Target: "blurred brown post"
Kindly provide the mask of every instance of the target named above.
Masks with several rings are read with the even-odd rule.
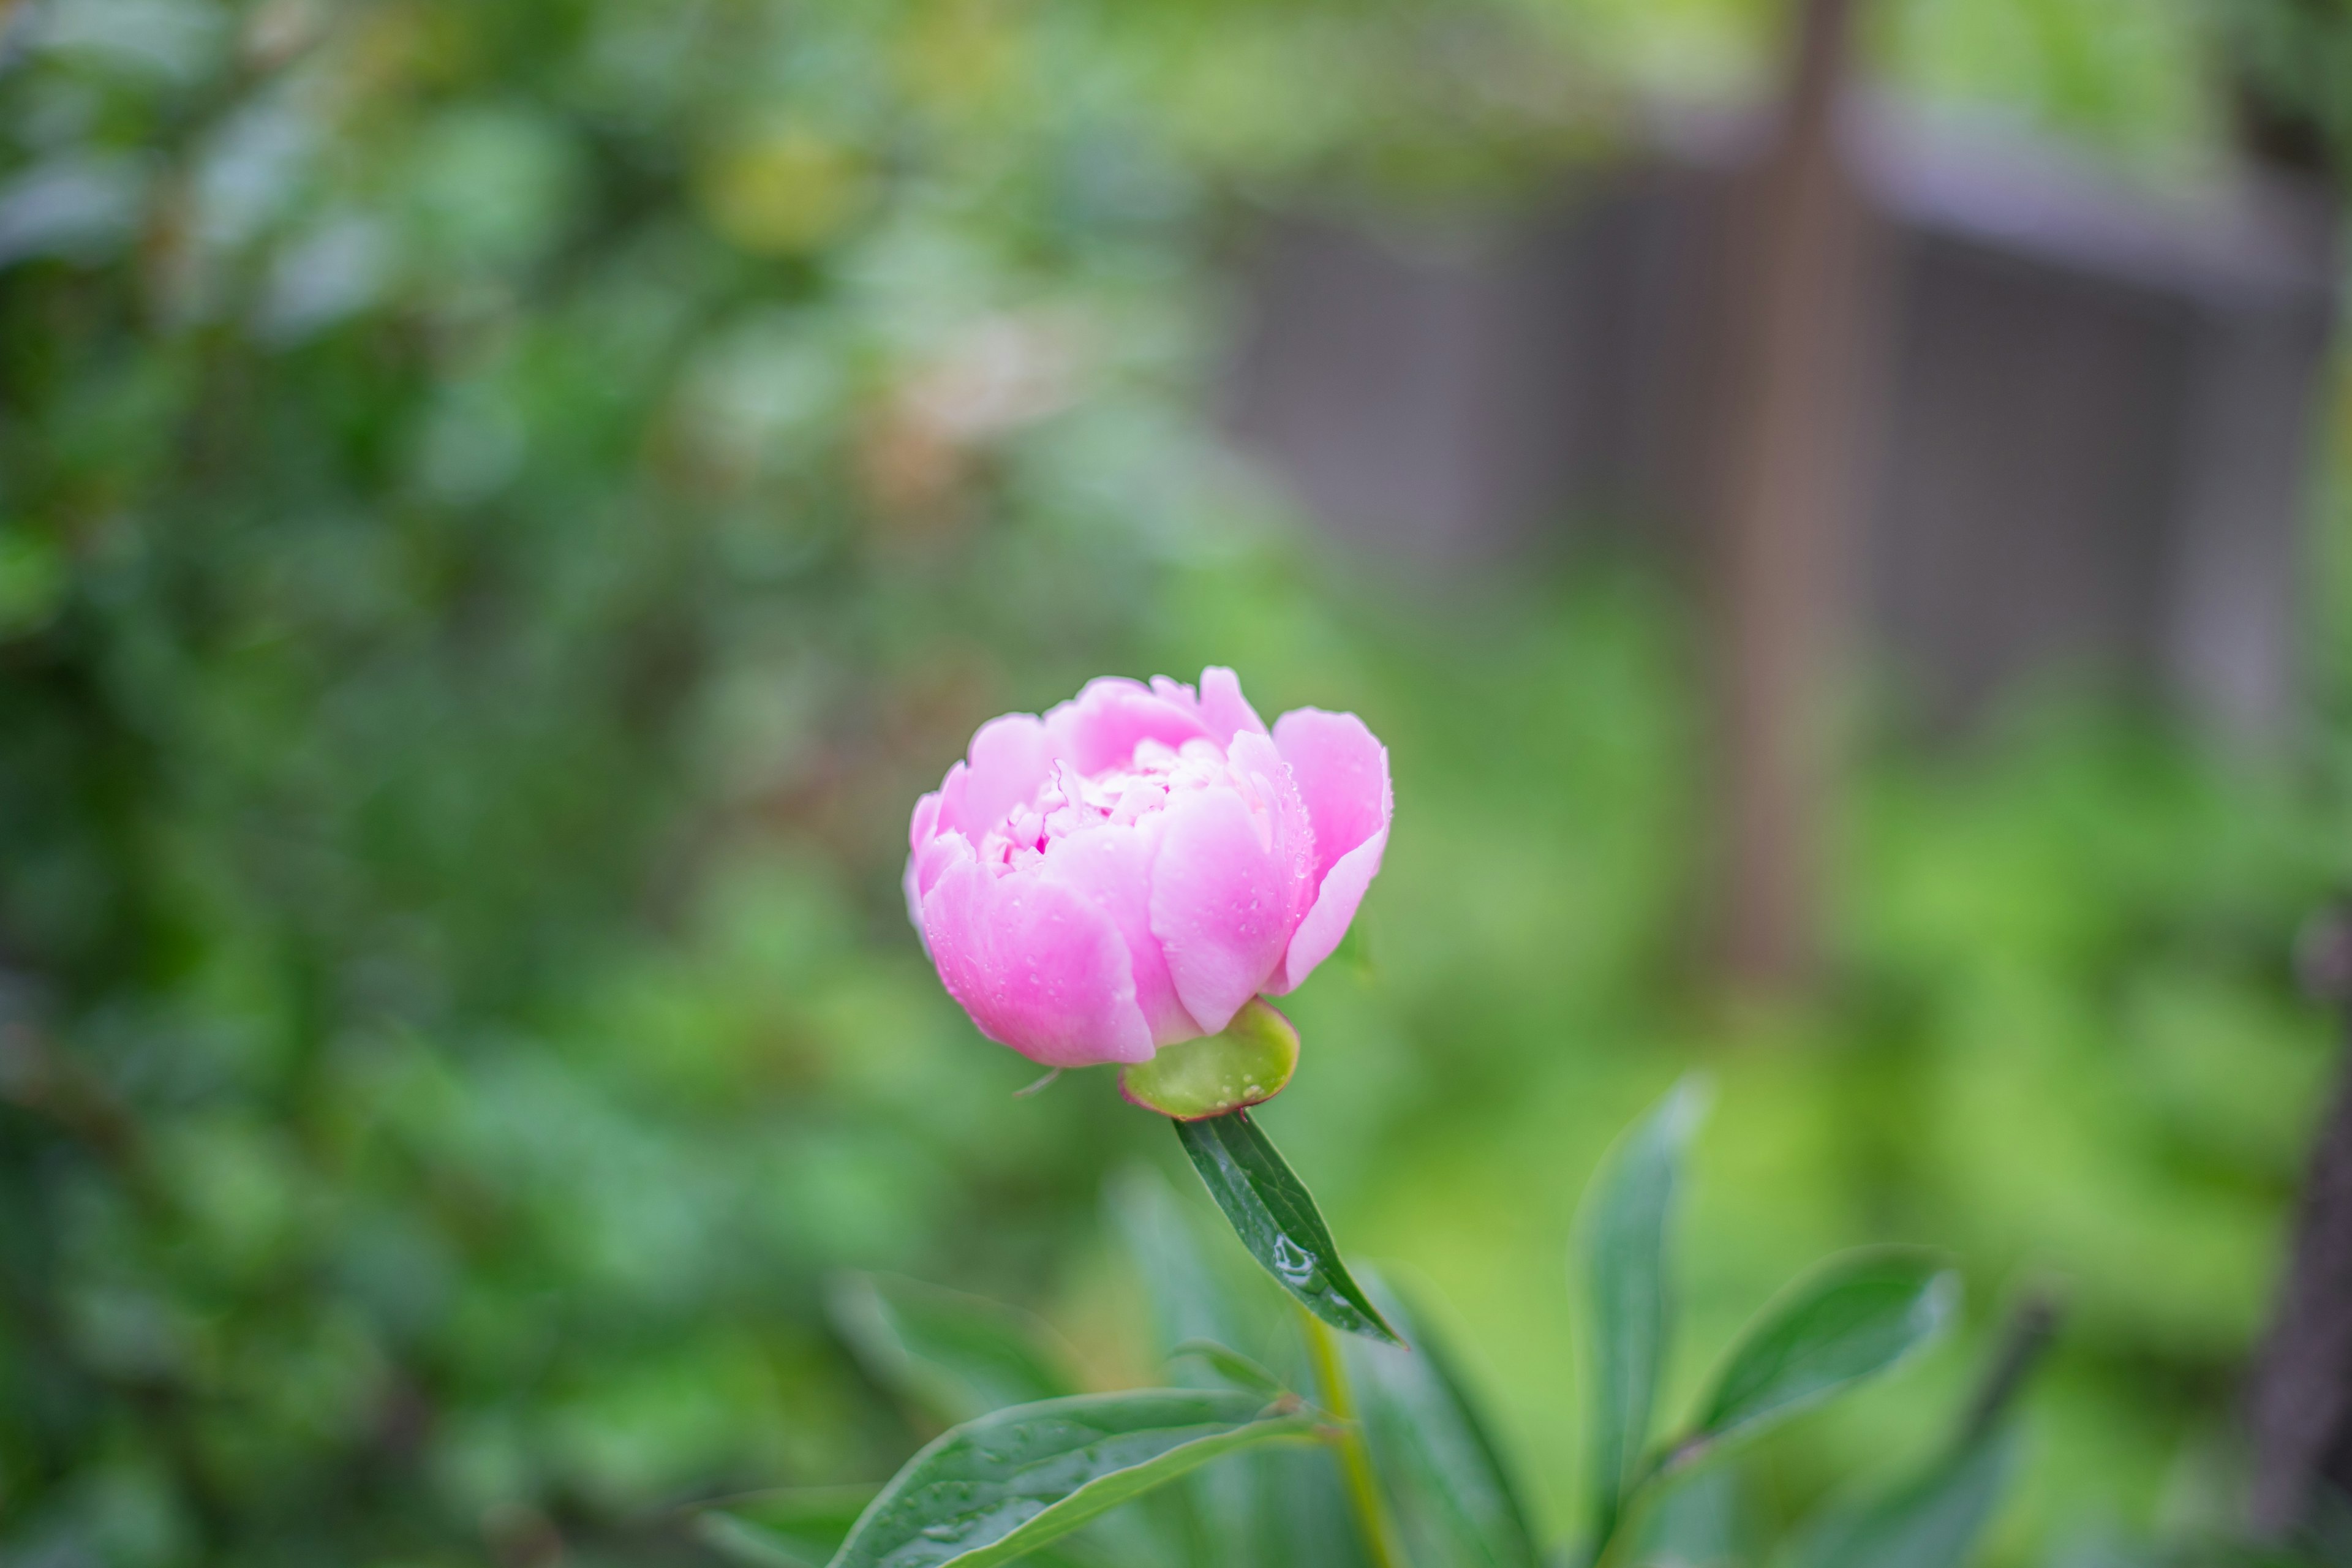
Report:
[[[1816,963],[1826,689],[1848,596],[1846,514],[1861,400],[1859,364],[1869,280],[1869,214],[1838,133],[1859,0],[1798,0],[1796,44],[1786,89],[1767,151],[1740,190],[1727,296],[1726,425],[1716,507],[1717,784],[1717,955],[1725,977],[1740,989],[1782,991],[1803,983]]]
[[[2289,1540],[2316,1522],[2331,1499],[2352,1498],[2352,1071],[2340,1079],[2311,1160],[2294,1231],[2293,1247],[2270,1331],[2254,1364],[2247,1411],[2255,1467],[2249,1502],[2250,1522],[2259,1537]],[[2352,1026],[2352,905],[2340,904],[2311,923],[2299,953],[2305,988],[2339,1008]]]

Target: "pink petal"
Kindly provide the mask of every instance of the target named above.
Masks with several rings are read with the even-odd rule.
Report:
[[[1178,793],[1164,813],[1160,852],[1154,864],[1149,912],[1150,931],[1158,938],[1178,995],[1204,1034],[1221,1032],[1237,1010],[1274,975],[1290,937],[1289,892],[1284,870],[1241,795],[1228,788]]]
[[[1357,716],[1307,708],[1282,714],[1275,726],[1274,740],[1283,757],[1291,764],[1314,827],[1317,888],[1344,856],[1388,827],[1393,809],[1386,751]]]
[[[1244,731],[1234,736],[1229,754],[1230,764],[1254,784],[1256,803],[1266,811],[1267,846],[1279,869],[1286,892],[1286,926],[1295,927],[1315,900],[1317,866],[1314,828],[1292,769],[1267,735]]]
[[[960,833],[943,833],[934,837],[910,855],[908,876],[915,897],[919,900],[928,894],[949,868],[959,859],[975,858],[975,847]]]
[[[1082,895],[1117,926],[1130,957],[1137,1002],[1157,1047],[1193,1038],[1203,1033],[1179,998],[1165,956],[1149,924],[1152,870],[1163,822],[1156,816],[1134,826],[1104,826],[1052,841],[1046,851],[1042,875]]]
[[[1153,1053],[1151,1032],[1137,1005],[1129,955],[1112,921],[1077,892],[1032,873],[996,874],[969,857],[948,868],[923,899],[924,933],[941,981],[983,1034],[1046,1066],[1064,1067],[1148,1060]]]
[[[939,801],[932,829],[933,834],[965,833],[977,839],[990,825],[970,823],[967,805],[971,771],[967,763],[960,760],[950,765],[938,794]]]
[[[908,839],[910,851],[918,850],[933,837],[937,830],[941,797],[940,792],[929,792],[919,797],[911,815]]]
[[[1205,668],[1201,678],[1199,705],[1201,716],[1214,738],[1229,748],[1236,733],[1266,734],[1266,727],[1244,696],[1236,673],[1227,667]]]
[[[923,849],[935,835],[940,806],[940,795],[933,791],[919,798],[910,819],[909,853],[902,876],[902,888],[910,920],[919,938],[922,931],[921,893],[918,872],[918,862]]]
[[[1161,700],[1199,716],[1199,697],[1192,687],[1163,675],[1155,675],[1148,681],[1150,691]]]
[[[1030,801],[1050,773],[1052,751],[1044,721],[1033,714],[1013,712],[985,722],[974,735],[968,752],[971,772],[959,826],[976,837],[999,823],[1013,807]]]
[[[1181,703],[1158,695],[1138,682],[1121,678],[1099,678],[1088,683],[1076,699],[1055,707],[1044,718],[1055,753],[1088,775],[1129,765],[1139,742],[1149,738],[1176,748],[1187,741],[1210,735],[1198,715]]]
[[[1278,985],[1267,988],[1269,994],[1281,994],[1296,988],[1339,945],[1381,863],[1389,834],[1385,826],[1341,857],[1325,876],[1316,900],[1291,937]]]

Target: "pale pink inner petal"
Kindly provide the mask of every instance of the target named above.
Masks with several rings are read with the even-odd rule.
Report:
[[[1381,864],[1389,834],[1386,826],[1343,855],[1326,875],[1314,902],[1290,939],[1278,984],[1267,988],[1270,994],[1281,994],[1296,988],[1339,946]]]
[[[1386,750],[1356,715],[1307,708],[1283,714],[1273,730],[1276,745],[1292,768],[1314,827],[1318,888],[1342,857],[1388,826],[1392,809]]]
[[[1076,890],[1039,877],[996,875],[974,859],[952,865],[923,898],[923,933],[942,981],[983,1034],[1045,1065],[1061,1067],[1148,1060],[1153,1053],[1152,1033],[1138,1005],[1129,955],[1111,919]]]
[[[1055,707],[1045,716],[1055,755],[1072,763],[1081,773],[1091,775],[1128,766],[1141,742],[1151,741],[1176,749],[1193,739],[1210,740],[1209,731],[1194,710],[1155,694],[1139,683],[1121,678],[1101,678],[1088,683],[1076,699]]]
[[[1282,867],[1261,837],[1261,826],[1237,791],[1212,789],[1174,794],[1169,801],[1159,856],[1154,863],[1150,907],[1150,929],[1160,943],[1176,991],[1185,1008],[1205,1033],[1222,1032],[1236,1011],[1274,976],[1290,935],[1289,894]]]

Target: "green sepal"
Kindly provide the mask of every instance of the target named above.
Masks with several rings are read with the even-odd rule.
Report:
[[[1124,1068],[1119,1079],[1120,1093],[1131,1103],[1180,1121],[1196,1121],[1264,1103],[1288,1083],[1299,1060],[1299,1036],[1285,1016],[1258,998],[1247,1002],[1222,1033],[1162,1047],[1150,1060]]]

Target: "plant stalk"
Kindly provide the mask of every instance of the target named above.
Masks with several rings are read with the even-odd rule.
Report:
[[[1395,1550],[1375,1473],[1356,1408],[1337,1336],[1331,1328],[1302,1307],[1297,1310],[1305,1326],[1307,1342],[1324,1408],[1341,1424],[1338,1434],[1331,1439],[1370,1568],[1401,1568],[1401,1558]]]

